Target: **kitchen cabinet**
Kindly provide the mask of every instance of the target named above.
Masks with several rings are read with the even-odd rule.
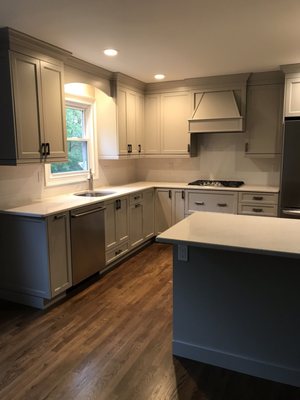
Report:
[[[273,193],[251,192],[240,192],[238,196],[238,214],[250,215],[265,216],[271,216],[276,217],[278,214],[278,193]]]
[[[143,192],[143,234],[144,240],[146,240],[151,238],[155,235],[154,228],[154,189],[150,189]]]
[[[146,240],[154,236],[154,189],[144,191],[140,192],[130,195],[130,199],[129,232],[129,238],[130,248],[133,248],[139,245]]]
[[[142,154],[144,150],[143,141],[144,119],[144,97],[142,93],[120,86],[117,91],[117,127],[119,142],[119,154],[122,155],[138,156]]]
[[[0,104],[1,108],[0,122],[3,129],[0,141],[0,163],[5,165],[23,163],[47,161],[67,161],[67,151],[65,121],[63,80],[63,63],[57,60],[46,61],[41,58],[34,57],[13,51],[9,51],[4,57],[0,57],[0,79],[1,85]]]
[[[289,74],[286,76],[285,83],[285,94],[284,109],[284,113],[285,117],[287,117],[300,116],[300,75],[299,73],[295,74]]]
[[[129,227],[129,236],[130,248],[135,247],[142,243],[144,238],[143,231],[143,193],[141,192],[130,195],[130,208],[129,222],[130,220]]]
[[[129,229],[129,204],[128,197],[124,196],[117,199],[105,202],[105,237],[106,259],[107,264],[113,261],[128,251]]]
[[[247,109],[246,132],[246,138],[245,153],[250,156],[273,156],[281,153],[282,131],[282,118],[283,96],[283,84],[261,84],[259,85],[249,85],[247,89]]]
[[[184,218],[185,214],[185,210],[184,206],[185,202],[185,191],[178,189],[170,189],[160,188],[156,189],[155,208],[155,229],[156,235],[164,231],[170,227]]]
[[[66,289],[72,285],[72,278],[70,248],[69,214],[67,211],[44,218],[35,218],[5,214],[1,215],[1,243],[2,265],[0,273],[0,289],[1,297],[40,308],[44,308],[56,300],[57,296],[65,293]]]
[[[169,156],[176,156],[189,155],[190,136],[188,133],[188,119],[191,115],[192,110],[190,93],[189,91],[175,92],[155,94],[147,94],[145,97],[145,154],[156,156],[160,155]]]
[[[234,192],[214,191],[188,190],[186,191],[185,214],[188,215],[196,211],[204,211],[226,213],[237,214],[237,202],[238,198],[237,193]]]

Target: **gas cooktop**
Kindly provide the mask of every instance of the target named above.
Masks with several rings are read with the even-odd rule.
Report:
[[[239,187],[243,185],[245,183],[242,181],[235,181],[217,180],[198,180],[188,183],[188,185],[207,186],[218,187]]]

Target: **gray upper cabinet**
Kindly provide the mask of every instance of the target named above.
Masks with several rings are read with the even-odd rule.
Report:
[[[247,89],[247,108],[246,131],[246,140],[245,153],[250,156],[273,156],[281,153],[282,129],[283,94],[283,83],[273,83],[261,84],[257,84],[249,85]]]
[[[2,130],[0,141],[0,164],[7,165],[15,165],[19,163],[28,163],[46,161],[67,161],[66,131],[65,127],[63,62],[54,58],[44,55],[38,51],[16,46],[17,51],[10,49],[11,45],[0,34],[0,83],[1,87],[0,100],[0,122]]]

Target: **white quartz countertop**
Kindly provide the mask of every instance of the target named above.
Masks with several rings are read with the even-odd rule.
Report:
[[[55,196],[35,201],[29,204],[25,204],[18,207],[10,208],[3,210],[1,212],[19,215],[35,217],[44,217],[68,210],[87,205],[98,203],[142,190],[153,188],[183,189],[213,191],[232,191],[237,192],[248,191],[270,193],[278,193],[279,189],[278,187],[265,186],[256,186],[244,185],[238,188],[217,187],[188,185],[186,182],[138,182],[120,186],[112,186],[100,187],[93,189],[100,191],[112,191],[116,193],[101,197],[89,197],[77,196],[73,193]]]
[[[196,212],[159,235],[156,239],[159,242],[175,244],[183,244],[200,247],[212,248],[247,252],[263,254],[287,256],[300,258],[300,220],[294,219],[287,219],[271,217],[263,217],[203,212]]]

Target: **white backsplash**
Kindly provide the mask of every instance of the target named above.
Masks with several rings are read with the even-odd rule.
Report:
[[[50,187],[46,187],[44,181],[44,166],[39,164],[35,165],[0,166],[0,209],[14,207],[56,195],[74,192],[87,189],[88,187],[87,182]],[[120,185],[136,181],[136,169],[134,160],[110,160],[99,162],[99,179],[94,181],[95,186]]]
[[[279,186],[280,158],[251,158],[244,155],[244,139],[243,134],[217,134],[215,135],[203,135],[200,140],[200,152],[199,157],[188,159],[166,159],[162,158],[154,159],[126,160],[99,160],[99,179],[95,180],[95,186],[118,185],[139,181],[153,181],[186,182],[202,178],[213,179],[244,180],[247,184]],[[53,187],[45,187],[44,180],[44,165],[22,165],[20,166],[0,166],[0,209],[16,206],[56,195],[87,189],[87,182]]]
[[[280,177],[280,157],[274,158],[254,158],[245,156],[244,149],[245,138],[243,134],[227,134],[206,134],[201,136],[199,142],[199,156],[195,158],[179,159],[145,159],[137,161],[137,179],[153,181],[188,182],[199,179],[243,180],[246,184],[278,186]]]

